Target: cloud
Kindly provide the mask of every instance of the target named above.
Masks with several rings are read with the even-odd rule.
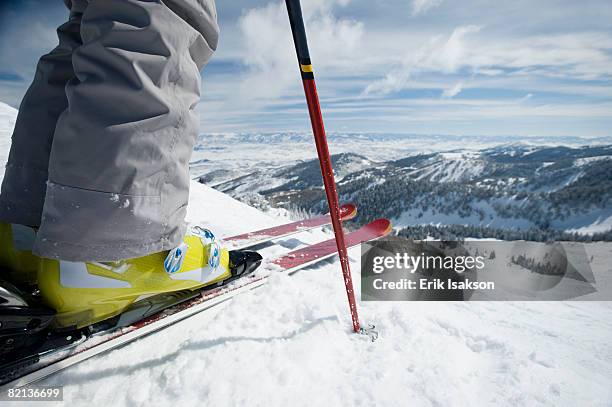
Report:
[[[242,83],[242,96],[248,99],[259,98],[273,99],[287,94],[289,89],[299,88],[299,79],[297,79],[297,62],[286,10],[285,2],[272,2],[263,7],[248,10],[239,20],[239,26],[244,46],[243,62],[249,69],[249,73]],[[332,70],[349,70],[351,65],[357,62],[359,55],[359,48],[363,34],[363,24],[353,20],[336,18],[333,12],[334,6],[346,6],[349,0],[312,0],[303,3],[303,12],[315,74],[319,67],[321,71]]]
[[[536,86],[541,81],[549,84],[551,80],[566,81],[575,85],[575,81],[610,81],[612,77],[612,34],[602,32],[581,32],[569,34],[538,34],[526,36],[497,36],[483,34],[484,28],[476,25],[458,26],[448,37],[437,35],[430,36],[428,40],[422,40],[421,48],[404,51],[404,56],[401,62],[365,87],[363,95],[386,95],[413,87],[416,81],[425,73],[437,74],[441,79],[447,77],[460,74],[490,78],[499,78],[505,82],[502,87],[514,82],[525,84],[526,77]]]
[[[63,2],[36,1],[10,2],[5,1],[0,7],[0,79],[3,83],[0,90],[1,100],[13,106],[18,106],[27,86],[34,75],[38,59],[57,45],[56,27],[68,19],[68,11]]]
[[[429,10],[437,7],[441,4],[443,0],[413,0],[412,13],[413,17],[420,14],[423,14]]]
[[[504,133],[549,135],[560,134],[596,135],[609,134],[611,123],[612,34],[609,24],[612,12],[605,1],[595,1],[589,9],[567,0],[560,0],[554,9],[525,0],[509,3],[496,3],[494,7],[480,7],[479,2],[444,2],[444,19],[431,13],[441,2],[407,2],[408,12],[419,16],[406,25],[406,15],[397,12],[397,2],[379,2],[375,8],[367,2],[309,0],[303,4],[310,46],[327,128],[333,130],[414,132],[460,134]],[[205,78],[204,120],[205,128],[252,131],[256,129],[277,130],[284,129],[307,130],[309,125],[285,8],[281,1],[260,0],[245,3],[233,26],[223,25],[222,41],[226,41],[215,58],[229,56],[246,68],[233,75],[225,73]]]
[[[385,77],[370,84],[364,90],[364,95],[377,94],[383,95],[402,90],[409,87],[409,80],[414,73],[426,71],[442,72],[447,74],[453,73],[466,64],[465,57],[467,53],[466,38],[469,34],[479,32],[482,27],[474,25],[456,27],[446,39],[440,35],[432,37],[422,46],[413,53],[408,53],[404,58],[400,66],[388,72]]]
[[[453,97],[457,95],[461,92],[463,88],[463,82],[459,82],[449,88],[445,89],[442,93],[441,97],[447,99],[453,98]]]
[[[469,53],[466,44],[466,36],[472,33],[476,33],[481,30],[481,26],[473,25],[461,26],[456,28],[444,44],[440,50],[434,49],[429,58],[424,61],[424,67],[434,70],[439,69],[447,73],[451,73],[456,71],[460,67],[468,62],[466,57]]]
[[[0,71],[0,81],[15,82],[21,82],[23,81],[23,77],[17,73],[16,72],[4,71]]]
[[[612,102],[612,11],[608,0],[589,0],[589,7],[571,0],[557,0],[554,7],[527,0],[495,3],[495,7],[482,7],[481,1],[443,2],[439,0],[381,1],[372,8],[372,2],[341,0],[310,0],[302,2],[311,52],[327,128],[331,131],[346,127],[355,131],[411,131],[459,133],[480,132],[608,134],[612,124],[610,109]],[[236,0],[218,3],[221,31],[221,43],[211,63],[203,72],[202,102],[198,108],[202,115],[202,131],[306,130],[309,123],[285,6],[281,0]],[[55,27],[65,21],[67,12],[61,1],[29,0],[10,12],[0,13],[0,99],[16,107],[31,79],[39,56],[56,44]],[[404,11],[398,10],[398,4],[404,4]]]
[[[609,51],[612,47],[612,37],[609,33],[578,32],[570,34],[543,34],[514,38],[507,38],[485,39],[470,50],[469,63],[473,66],[497,66],[513,70],[518,75],[539,75],[549,77],[560,77],[569,79],[588,80],[612,78],[612,55]]]

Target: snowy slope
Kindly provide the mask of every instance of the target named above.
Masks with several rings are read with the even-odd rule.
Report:
[[[304,270],[291,277],[277,275],[265,286],[141,340],[73,367],[41,383],[46,386],[63,385],[65,405],[76,406],[108,405],[115,406],[173,405],[232,406],[373,406],[504,405],[609,406],[612,402],[612,333],[611,304],[602,302],[534,303],[360,303],[362,319],[377,324],[382,336],[374,343],[350,332],[350,323],[338,261],[329,261],[316,268]],[[198,183],[192,183],[188,216],[190,221],[203,223],[221,235],[235,234],[281,221]],[[266,257],[308,241],[328,237],[329,233],[317,232],[304,234],[287,242],[285,248],[277,246],[261,250]],[[608,246],[590,246],[598,269],[604,271],[610,255]],[[359,249],[350,250],[351,264],[359,293]]]
[[[289,277],[278,275],[267,285],[220,306],[211,314],[198,315],[173,327],[75,367],[43,383],[47,385],[64,385],[65,398],[72,405],[104,404],[109,405],[247,405],[251,406],[404,405],[430,406],[439,405],[611,405],[612,349],[609,345],[612,336],[611,303],[361,303],[362,318],[377,324],[382,336],[374,343],[351,333],[338,263],[334,261]],[[259,226],[276,222],[267,216],[212,189],[193,182],[189,218],[213,226],[219,233],[230,234],[244,231],[249,223]],[[359,275],[359,250],[351,250],[352,266],[355,276]],[[263,253],[269,255],[282,249],[272,248]],[[608,252],[599,261],[604,266]]]
[[[417,169],[411,173],[417,180],[427,179],[439,182],[458,182],[471,180],[483,174],[486,167],[486,163],[480,156],[479,152],[467,151],[462,151],[458,152],[447,152],[434,155]]]

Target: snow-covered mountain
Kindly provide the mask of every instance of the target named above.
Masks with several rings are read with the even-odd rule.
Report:
[[[602,140],[589,140],[596,145],[577,147],[575,143],[586,141],[578,138],[564,139],[564,146],[539,145],[534,138],[528,143],[502,143],[505,138],[483,137],[471,139],[471,143],[485,148],[457,148],[438,152],[432,150],[461,142],[455,136],[429,136],[425,143],[422,136],[366,134],[332,134],[329,139],[334,151],[345,151],[334,156],[334,166],[343,200],[356,200],[360,208],[360,221],[365,222],[382,215],[391,217],[398,228],[419,225],[461,225],[502,230],[544,228],[587,234],[607,232],[612,229],[612,146]],[[192,174],[204,183],[252,205],[262,208],[276,207],[321,212],[326,210],[318,164],[313,158],[315,154],[311,135],[302,133],[250,134],[208,134],[198,140],[191,166]],[[17,110],[0,102],[0,183],[4,172]]]
[[[201,134],[197,141],[191,166],[191,173],[194,178],[202,175],[214,173],[215,183],[226,181],[261,170],[291,165],[316,158],[316,151],[311,133],[280,132],[276,133],[227,133]],[[502,145],[507,146],[517,145],[517,136],[472,136],[354,133],[336,133],[328,133],[329,148],[333,154],[350,153],[360,155],[377,162],[387,162],[411,156],[433,154],[444,152],[477,152]],[[560,146],[577,147],[585,145],[612,145],[612,137],[592,138],[588,139],[577,137],[522,137],[520,146],[553,147]]]
[[[338,261],[333,260],[290,276],[276,275],[264,286],[128,345],[86,361],[42,382],[39,386],[63,386],[64,404],[72,406],[111,405],[116,406],[167,405],[242,406],[345,406],[361,405],[396,406],[409,404],[415,406],[455,405],[608,406],[612,400],[612,350],[610,342],[612,304],[605,302],[495,302],[491,303],[407,302],[359,302],[362,321],[376,324],[381,335],[375,343],[352,333]],[[191,186],[187,220],[205,225],[223,236],[280,223],[282,219],[248,206],[221,192],[194,182]],[[588,256],[593,255],[592,267],[599,284],[612,285],[608,270],[609,254],[608,247],[596,242],[587,246]],[[329,232],[304,232],[283,244],[261,248],[264,258],[329,236]],[[357,295],[359,299],[360,252],[358,248],[349,251]],[[0,140],[8,139],[9,133],[0,132]]]
[[[518,144],[514,143],[480,150],[457,149],[446,152],[416,154],[388,161],[374,161],[361,154],[344,153],[333,156],[341,199],[355,201],[360,209],[360,220],[365,222],[383,214],[394,219],[396,226],[435,225],[461,225],[509,230],[557,230],[587,234],[608,232],[612,227],[612,145],[573,147],[558,146],[552,147]],[[200,181],[244,201],[265,208],[269,206],[325,211],[325,203],[318,163],[316,159],[280,166],[260,163],[257,170],[228,179],[226,171],[218,180],[216,171],[199,176]]]
[[[301,207],[300,197],[295,195],[308,194],[312,192],[317,196],[322,192],[322,183],[319,162],[315,160],[308,160],[297,164],[278,167],[274,166],[257,169],[251,173],[239,176],[233,179],[225,180],[227,173],[222,174],[221,183],[217,177],[217,172],[209,173],[199,177],[199,181],[247,202],[267,208],[270,204],[274,207]],[[347,153],[333,156],[332,161],[336,178],[340,183],[345,176],[371,168],[374,163],[363,156]]]

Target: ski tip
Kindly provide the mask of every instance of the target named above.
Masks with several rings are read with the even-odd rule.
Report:
[[[353,219],[357,214],[357,206],[353,203],[346,203],[348,204],[343,204],[340,208],[340,215],[343,221],[346,220]]]
[[[381,232],[377,233],[382,237],[388,235],[392,230],[393,229],[390,220],[384,218],[380,218],[371,222],[367,225],[367,227]]]

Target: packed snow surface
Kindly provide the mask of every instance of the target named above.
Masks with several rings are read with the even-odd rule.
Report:
[[[470,302],[466,303],[362,302],[360,308],[362,321],[376,324],[381,336],[376,342],[352,333],[338,261],[332,261],[290,276],[274,275],[267,285],[132,344],[89,360],[45,381],[43,385],[63,385],[65,401],[71,405],[193,405],[304,406],[377,405],[381,406],[492,405],[568,405],[609,406],[612,402],[612,304],[604,302]],[[206,224],[221,235],[231,235],[276,223],[280,221],[204,186],[193,182],[188,220]],[[261,252],[266,256],[288,250],[305,241],[324,238],[326,233],[305,233],[284,246],[270,246]],[[601,255],[595,259],[594,268],[603,269],[610,254],[609,247],[597,243],[590,250]],[[358,292],[359,249],[352,249],[350,254]]]
[[[40,383],[45,386],[64,385],[64,404],[72,406],[137,406],[154,405],[193,406],[444,406],[448,405],[543,406],[610,406],[612,402],[612,304],[605,302],[359,302],[362,321],[376,324],[381,336],[375,343],[352,332],[338,261],[334,260],[289,276],[275,274],[266,285],[138,341],[76,365]],[[283,219],[263,213],[201,184],[192,183],[188,215],[189,221],[202,223],[222,237],[280,223]],[[263,248],[261,252],[266,258],[310,242],[330,237],[329,232],[304,232],[280,245]],[[609,276],[610,247],[602,244],[593,244],[588,249],[594,256],[592,267]],[[357,291],[359,295],[359,248],[349,251]],[[0,133],[2,147],[9,137]]]

